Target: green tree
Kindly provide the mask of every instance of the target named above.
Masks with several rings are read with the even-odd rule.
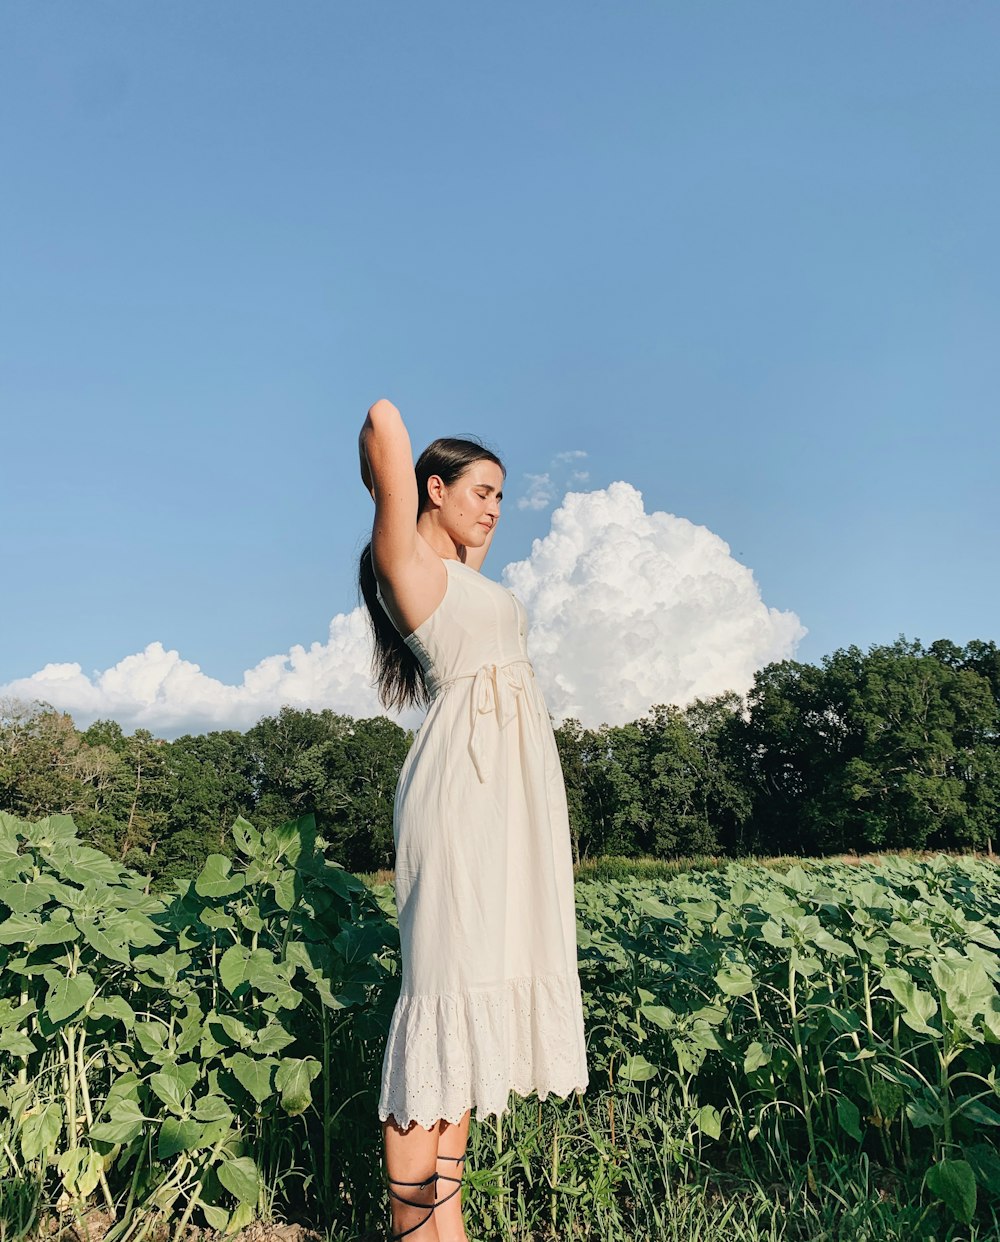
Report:
[[[188,876],[198,871],[210,853],[230,854],[231,846],[230,826],[240,815],[253,822],[256,811],[256,796],[251,774],[250,749],[244,734],[234,730],[221,730],[202,735],[184,735],[167,744],[166,755],[169,787],[170,823],[159,853],[159,876],[164,880]]]
[[[71,717],[41,700],[31,702],[15,699],[0,700],[0,807],[30,821],[54,813],[78,815],[86,811],[92,800],[94,788],[107,781],[112,762],[101,749],[87,746],[75,728]]]
[[[757,843],[765,849],[804,852],[956,846],[980,840],[990,810],[985,793],[975,814],[967,801],[972,781],[983,781],[987,789],[994,778],[983,743],[994,711],[987,682],[971,670],[952,667],[901,636],[892,646],[873,646],[866,655],[856,645],[823,658],[821,668],[785,661],[761,670],[748,697],[751,719],[744,734],[754,793],[754,821]]]
[[[413,737],[385,716],[360,721],[325,710],[319,713],[283,707],[278,716],[262,720],[248,732],[258,791],[258,819],[268,827],[312,811],[320,831],[332,847],[334,859],[349,869],[369,871],[393,865],[393,803],[398,774]]]

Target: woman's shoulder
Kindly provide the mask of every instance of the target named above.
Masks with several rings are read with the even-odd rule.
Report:
[[[436,609],[446,593],[448,581],[448,568],[444,560],[417,531],[412,555],[390,566],[374,567],[377,593],[400,632],[406,634],[417,630]]]

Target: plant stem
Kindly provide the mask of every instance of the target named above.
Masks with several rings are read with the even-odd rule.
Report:
[[[795,1042],[795,1058],[798,1069],[810,1155],[807,1167],[807,1177],[811,1191],[817,1191],[815,1172],[817,1156],[804,1054],[796,997],[795,981],[796,971],[793,957],[789,963],[789,988],[788,995]]]

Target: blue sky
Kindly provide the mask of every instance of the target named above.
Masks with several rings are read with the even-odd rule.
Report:
[[[665,513],[712,532],[751,574],[764,607],[795,616],[806,632],[783,649],[810,663],[839,647],[908,638],[997,639],[1000,161],[999,8],[983,3],[535,4],[171,2],[13,2],[0,9],[0,124],[5,190],[0,201],[0,472],[5,599],[0,615],[0,685],[20,692],[46,664],[77,664],[90,680],[157,642],[226,687],[269,656],[329,640],[332,618],[356,608],[355,559],[370,530],[372,503],[358,479],[356,437],[368,405],[386,395],[403,411],[416,453],[435,435],[477,433],[509,467],[503,514],[486,573],[532,558],[567,490],[598,493],[619,481],[640,493],[645,514]]]

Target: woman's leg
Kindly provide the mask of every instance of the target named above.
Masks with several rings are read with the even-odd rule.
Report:
[[[382,1123],[385,1153],[385,1163],[389,1183],[392,1226],[392,1235],[398,1235],[407,1230],[407,1238],[415,1242],[439,1242],[435,1211],[437,1171],[436,1157],[439,1137],[437,1124],[427,1131],[414,1120],[407,1130],[402,1130],[391,1115]]]
[[[437,1198],[439,1205],[435,1213],[439,1242],[467,1242],[462,1215],[461,1177],[465,1169],[465,1161],[456,1158],[464,1157],[468,1138],[471,1114],[471,1107],[458,1123],[452,1124],[442,1119],[438,1124],[437,1167]]]

